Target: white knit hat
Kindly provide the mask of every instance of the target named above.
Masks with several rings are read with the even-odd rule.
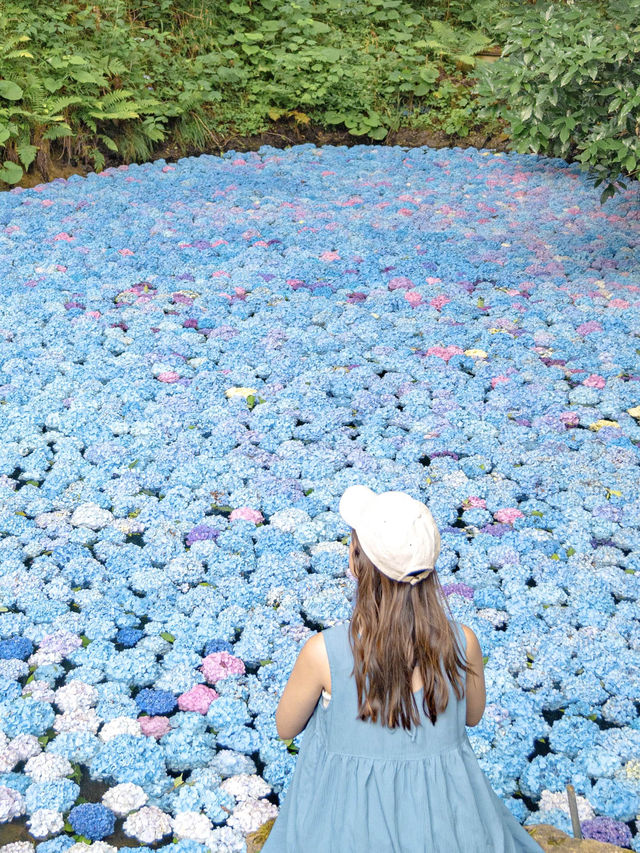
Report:
[[[430,510],[422,503],[402,492],[392,491],[376,494],[366,486],[356,485],[346,489],[339,503],[339,512],[344,521],[356,531],[360,543],[366,555],[379,570],[393,580],[415,584],[433,571],[440,551],[440,535]]]

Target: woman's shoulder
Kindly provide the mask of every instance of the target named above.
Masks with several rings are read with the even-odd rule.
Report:
[[[478,639],[474,631],[464,623],[458,622],[458,624],[462,630],[465,636],[467,656],[470,657],[482,657]]]

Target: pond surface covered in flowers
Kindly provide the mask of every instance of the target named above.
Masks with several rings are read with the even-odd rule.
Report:
[[[640,849],[637,818],[640,807],[640,475],[640,209],[636,184],[603,206],[580,170],[561,161],[469,149],[326,148],[304,147],[137,165],[4,194],[0,199],[0,252],[3,280],[0,314],[0,837],[8,853],[61,853],[86,839],[95,851],[166,845],[180,851],[245,851],[245,835],[275,815],[295,769],[295,747],[278,740],[273,714],[300,647],[311,633],[349,617],[355,582],[347,572],[347,529],[338,514],[339,497],[350,484],[405,491],[428,503],[443,533],[438,569],[454,616],[474,628],[486,657],[487,706],[482,722],[468,736],[494,788],[520,821],[552,823],[571,833],[564,785],[575,785],[584,833]]]

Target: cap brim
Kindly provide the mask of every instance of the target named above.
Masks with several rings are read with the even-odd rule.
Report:
[[[368,505],[376,496],[374,492],[366,486],[360,485],[355,485],[347,488],[342,497],[339,504],[339,512],[344,521],[351,527],[356,529],[359,521],[363,516],[366,511]]]

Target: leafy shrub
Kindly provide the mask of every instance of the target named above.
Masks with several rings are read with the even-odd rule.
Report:
[[[443,19],[443,2],[430,9],[417,9],[407,0],[215,0],[104,0],[98,6],[74,0],[42,0],[36,5],[17,0],[6,0],[0,25],[0,181],[16,183],[33,163],[46,181],[53,156],[60,153],[101,170],[110,151],[122,162],[148,160],[157,146],[170,138],[182,150],[211,150],[219,143],[218,134],[256,134],[283,116],[303,125],[312,121],[324,127],[345,127],[351,135],[382,140],[409,115],[409,124],[441,128],[450,133],[467,133],[479,120],[464,74],[475,65],[475,57],[492,39],[472,27],[457,27]],[[477,0],[490,5],[498,0]]]
[[[579,161],[597,186],[608,180],[600,199],[601,203],[626,186],[621,176],[638,176],[640,159],[640,127],[638,120],[640,99],[640,0],[615,0],[603,5],[586,0],[576,3],[528,6],[495,26],[507,36],[501,60],[479,71],[479,81],[476,92],[484,103],[481,116],[506,119],[509,123],[508,132],[519,153],[532,152]]]

